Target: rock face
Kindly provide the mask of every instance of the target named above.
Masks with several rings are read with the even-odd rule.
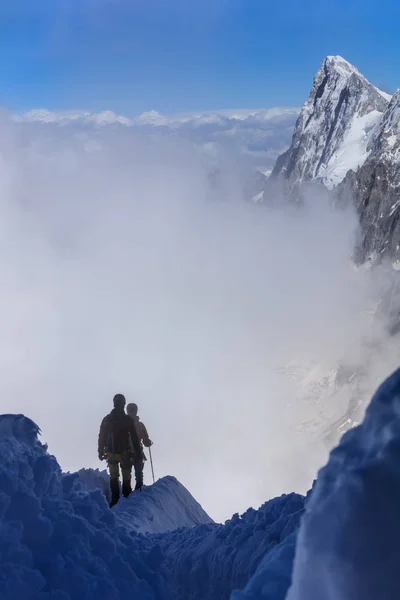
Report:
[[[290,148],[279,157],[270,179],[283,182],[291,195],[296,196],[303,184],[317,182],[332,190],[336,200],[341,203],[354,202],[360,221],[360,234],[356,249],[356,262],[379,261],[384,255],[394,259],[393,265],[400,270],[400,89],[391,97],[372,85],[357,69],[342,58],[328,56],[315,76],[311,92],[299,115]]]
[[[382,255],[387,255],[395,259],[394,266],[400,267],[400,89],[394,95],[382,119],[376,134],[371,140],[369,145],[370,151],[368,158],[362,167],[355,172],[350,170],[337,191],[340,199],[346,201],[351,198],[354,202],[360,218],[361,230],[360,238],[357,249],[357,258],[361,263],[368,259],[376,262]]]
[[[305,103],[298,118],[290,148],[278,159],[271,177],[281,177],[289,183],[290,188],[308,181],[319,181],[329,188],[333,188],[340,183],[350,169],[356,169],[366,161],[369,152],[368,147],[389,104],[390,97],[373,86],[356,68],[339,56],[328,56],[315,76],[313,86],[309,97]]]

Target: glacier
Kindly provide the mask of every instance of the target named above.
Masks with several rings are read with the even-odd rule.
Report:
[[[399,598],[400,586],[398,538],[400,534],[400,368],[382,384],[374,395],[361,424],[344,434],[337,448],[333,450],[306,497],[293,493],[272,499],[256,510],[252,508],[222,524],[213,522],[185,488],[173,477],[166,477],[121,501],[112,511],[107,504],[108,483],[106,473],[84,468],[77,473],[63,473],[56,460],[41,441],[39,426],[23,415],[0,415],[0,599],[5,600],[118,600],[124,598],[167,600],[210,600],[228,598],[240,600],[394,600]]]

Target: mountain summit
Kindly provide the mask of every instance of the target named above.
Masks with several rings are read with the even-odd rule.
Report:
[[[355,169],[364,163],[368,156],[368,143],[389,104],[390,96],[374,86],[352,65],[340,56],[327,56],[315,76],[310,94],[301,111],[296,124],[291,146],[278,160],[272,174],[273,177],[281,176],[288,181],[290,186],[313,180],[320,181],[329,188],[333,188],[342,181],[349,169]]]

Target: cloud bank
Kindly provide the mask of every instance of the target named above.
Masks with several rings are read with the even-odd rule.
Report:
[[[156,475],[172,474],[182,481],[213,517],[220,520],[283,491],[306,490],[327,450],[319,434],[346,409],[346,398],[335,408],[333,395],[323,404],[324,388],[315,400],[307,381],[300,389],[296,377],[288,376],[288,364],[319,364],[322,381],[345,355],[359,362],[365,354],[366,331],[376,341],[383,333],[370,327],[367,312],[375,301],[370,273],[352,268],[350,260],[357,220],[351,212],[333,212],[326,197],[312,192],[306,210],[300,211],[284,203],[275,210],[243,201],[243,174],[232,154],[218,154],[219,176],[210,179],[209,165],[199,147],[180,137],[154,135],[128,128],[85,129],[71,126],[63,128],[12,122],[4,114],[0,126],[0,195],[1,293],[0,412],[22,412],[40,424],[44,438],[65,469],[75,470],[83,466],[101,467],[96,454],[99,422],[111,408],[113,394],[120,391],[137,404],[153,439]],[[366,395],[375,382],[368,381]],[[311,430],[304,422],[317,424]]]
[[[209,149],[214,147],[223,148],[225,153],[241,154],[241,166],[246,169],[267,171],[272,169],[278,156],[289,147],[295,122],[300,109],[275,107],[268,109],[235,109],[171,115],[163,115],[153,110],[134,117],[120,115],[108,110],[97,113],[82,110],[57,112],[46,109],[36,109],[20,114],[13,115],[13,120],[20,123],[41,124],[48,126],[72,126],[86,130],[106,127],[123,128],[127,127],[140,134],[174,137],[178,136]]]

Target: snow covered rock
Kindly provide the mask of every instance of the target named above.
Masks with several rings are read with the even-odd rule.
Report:
[[[363,164],[368,155],[368,144],[388,105],[390,97],[372,85],[356,68],[339,56],[328,56],[315,76],[312,90],[299,115],[290,148],[279,157],[272,174],[273,177],[281,176],[289,182],[290,187],[309,181],[320,181],[329,188],[336,186],[345,176],[349,169],[354,169]]]
[[[391,97],[372,85],[356,68],[339,56],[328,56],[315,76],[312,90],[299,115],[290,148],[278,158],[270,179],[283,181],[291,193],[297,194],[300,186],[309,182],[319,182],[329,189],[334,189],[334,198],[341,204],[354,203],[358,212],[361,226],[355,257],[360,264],[366,261],[377,262],[385,255],[391,256],[395,269],[400,259],[400,90]]]
[[[357,250],[357,258],[361,263],[368,259],[374,261],[385,255],[391,256],[394,262],[400,258],[400,89],[394,95],[375,134],[370,143],[370,153],[367,160],[361,168],[356,171],[350,171],[337,191],[339,199],[345,202],[350,198],[354,201],[360,218],[361,232]]]
[[[299,533],[293,575],[293,582],[286,600],[397,600],[400,596],[400,548],[399,544],[400,534],[400,370],[398,370],[381,385],[372,400],[362,424],[344,435],[339,446],[332,452],[327,466],[321,470],[303,518]]]

